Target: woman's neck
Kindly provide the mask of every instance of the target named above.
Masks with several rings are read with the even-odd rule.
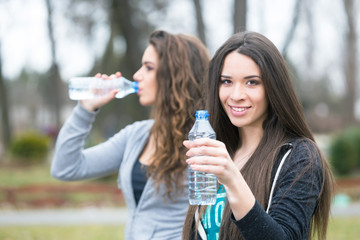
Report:
[[[250,127],[242,127],[244,128],[239,128],[239,135],[241,140],[241,144],[240,148],[249,149],[254,148],[254,151],[259,144],[263,135],[263,130],[262,128]]]
[[[241,144],[235,154],[234,159],[235,164],[237,165],[239,169],[241,169],[252,155],[255,151],[259,144],[263,135],[263,129],[261,128],[253,128],[247,127],[249,128],[239,128],[239,133],[241,140]]]

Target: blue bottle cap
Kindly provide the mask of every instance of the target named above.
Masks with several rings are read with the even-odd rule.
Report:
[[[196,119],[207,119],[209,115],[208,111],[206,110],[197,110],[195,115]]]
[[[132,86],[136,94],[138,91],[138,82],[134,81],[132,82]]]

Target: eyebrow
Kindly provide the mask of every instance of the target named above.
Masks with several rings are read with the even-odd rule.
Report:
[[[251,76],[246,76],[245,79],[256,78],[260,78],[261,80],[261,77],[257,75],[249,75]]]
[[[230,79],[232,77],[225,75],[220,75],[221,78],[229,78]]]
[[[155,65],[155,63],[150,61],[144,61],[143,64],[148,64]]]
[[[245,79],[258,78],[262,79],[261,78],[261,77],[257,75],[249,75],[251,76],[246,76]],[[226,78],[230,79],[233,77],[225,75],[220,75],[221,78]]]

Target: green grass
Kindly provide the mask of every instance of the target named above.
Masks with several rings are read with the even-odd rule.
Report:
[[[0,239],[5,240],[65,240],[63,239],[72,240],[116,240],[120,240],[124,239],[124,225],[117,226],[111,225],[87,225],[83,226],[12,226],[0,227]]]
[[[71,184],[71,182],[62,182],[54,178],[50,174],[50,164],[42,164],[20,165],[15,166],[7,164],[0,164],[0,182],[2,187],[19,187],[31,185],[46,184]],[[77,183],[81,183],[92,182],[97,181],[98,182],[111,184],[116,186],[116,175],[111,176],[96,180],[77,181]]]
[[[0,227],[0,239],[5,240],[64,240],[62,239],[77,240],[120,240],[124,239],[124,225],[117,226],[111,225],[85,225],[83,226],[12,226]],[[328,230],[327,240],[355,240],[359,239],[359,235],[360,217],[342,218],[344,217],[336,217],[331,220]]]
[[[35,165],[19,166],[14,166],[0,165],[0,178],[1,186],[6,187],[19,187],[28,185],[41,184],[56,184],[61,182],[53,178],[50,174],[50,168],[47,164],[43,164],[39,165],[33,164]]]
[[[359,229],[360,225],[360,216],[358,217],[338,217],[331,219],[328,229],[328,233],[327,240],[355,240],[359,239],[359,235],[360,233]]]
[[[112,176],[96,180],[92,180],[69,182],[63,182],[53,178],[50,174],[50,168],[49,164],[18,165],[11,164],[0,164],[0,188],[11,189],[4,191],[0,191],[0,208],[9,206],[9,200],[12,195],[12,207],[21,208],[42,207],[59,207],[63,206],[72,207],[80,207],[85,205],[108,206],[123,206],[124,204],[120,194],[115,196],[112,192],[98,192],[86,191],[84,186],[101,186],[108,187],[116,191],[117,188],[116,177]],[[43,191],[39,190],[42,186],[47,187],[52,187],[52,191]],[[23,191],[24,187],[36,188],[38,190],[27,191]],[[65,187],[68,191],[60,191],[56,190],[55,186],[61,188]],[[80,190],[70,190],[72,186]]]
[[[123,239],[124,226],[104,225],[87,225],[83,226],[0,226],[0,240],[60,240],[64,239],[85,240],[105,239],[109,240],[116,239]],[[73,183],[63,183],[51,177],[50,172],[50,168],[48,164],[24,166],[9,166],[0,164],[0,183],[2,187],[19,187],[42,184],[63,184],[70,185]],[[334,217],[329,224],[327,240],[352,240],[359,239],[360,216],[358,217]],[[73,203],[66,206],[80,206],[84,203],[97,201],[99,196],[105,201],[103,194],[96,194],[92,196],[87,193],[73,194],[69,196],[63,196],[68,201]],[[107,184],[116,185],[116,180],[112,178],[101,181]],[[18,196],[28,200],[36,196],[24,195]],[[0,193],[0,202],[4,197],[4,193]],[[37,197],[42,196],[38,192]]]

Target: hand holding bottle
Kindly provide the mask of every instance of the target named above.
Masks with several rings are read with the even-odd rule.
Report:
[[[107,94],[103,96],[94,98],[80,100],[81,105],[87,110],[90,111],[94,111],[99,108],[111,101],[111,100],[115,98],[115,96],[119,90],[117,89],[113,89]],[[101,74],[99,73],[95,75],[95,78],[102,78],[103,80],[107,80],[116,78],[117,77],[121,77],[121,73],[119,72],[118,71],[115,75],[113,74],[110,76],[105,75],[107,74]],[[100,91],[95,89],[94,92],[96,95],[96,91]]]
[[[93,111],[109,102],[114,98],[122,98],[132,93],[136,93],[138,90],[138,83],[130,81],[123,77],[122,77],[120,72],[118,72],[109,76],[105,74],[96,73],[95,77],[75,77],[70,79],[69,84],[69,95],[70,99],[75,100],[79,100],[85,109],[89,111]]]
[[[197,139],[193,141],[184,141],[184,145],[188,150],[186,154],[188,158],[187,163],[191,165],[194,170],[204,172],[211,173],[217,176],[218,181],[225,186],[231,185],[233,180],[238,178],[240,173],[229,154],[224,143],[220,141],[212,139],[203,138],[201,139]]]

